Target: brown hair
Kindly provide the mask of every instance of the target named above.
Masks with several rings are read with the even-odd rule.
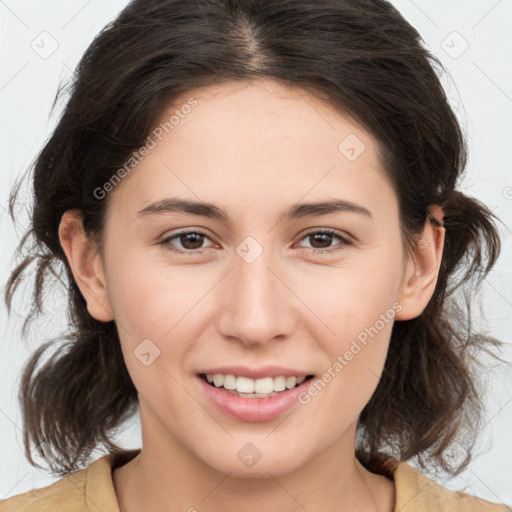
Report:
[[[165,107],[179,94],[193,88],[229,80],[246,80],[268,77],[312,93],[364,126],[378,141],[382,162],[398,197],[404,247],[413,245],[421,234],[432,204],[444,208],[445,246],[438,281],[432,298],[420,317],[394,323],[386,364],[379,385],[359,418],[357,456],[371,471],[389,473],[389,454],[400,461],[416,457],[423,468],[429,465],[456,474],[467,466],[482,416],[482,403],[475,375],[478,356],[500,346],[499,340],[471,331],[469,303],[453,293],[460,289],[472,295],[500,255],[500,240],[493,213],[478,201],[456,190],[466,164],[466,142],[434,69],[443,65],[423,47],[420,35],[391,4],[382,0],[134,0],[96,37],[80,61],[70,89],[70,96],[54,131],[33,165],[34,198],[31,227],[17,249],[24,257],[9,277],[5,298],[10,311],[13,294],[31,263],[36,264],[33,306],[25,321],[24,332],[33,317],[44,312],[45,277],[52,273],[63,282],[69,294],[71,333],[40,346],[25,364],[19,395],[23,415],[25,452],[31,464],[30,443],[45,444],[53,453],[40,454],[53,463],[54,473],[64,475],[87,463],[93,449],[102,444],[111,452],[121,451],[111,436],[137,409],[137,392],[125,367],[115,322],[100,322],[89,315],[58,238],[59,221],[66,210],[79,208],[87,233],[100,241],[108,199],[98,199],[94,193],[125,163],[131,152],[142,145]],[[454,466],[442,457],[455,440],[467,450],[467,457]],[[60,348],[37,370],[42,354],[57,341]],[[21,179],[11,193],[12,217]]]

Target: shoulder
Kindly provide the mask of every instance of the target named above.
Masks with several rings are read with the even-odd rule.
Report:
[[[493,503],[460,491],[452,491],[438,484],[407,463],[401,462],[396,467],[393,476],[395,482],[396,498],[395,511],[406,512],[428,512],[432,511],[441,512],[512,512],[512,507],[502,504]]]
[[[110,453],[101,457],[82,470],[74,472],[47,486],[29,491],[0,501],[0,512],[83,512],[91,510],[101,510],[118,511],[118,505],[113,484],[112,475],[113,468],[124,463],[138,453],[138,450],[130,450],[115,454]]]
[[[6,499],[0,502],[0,512],[48,512],[52,510],[74,510],[78,511],[85,510],[85,487],[88,468],[75,472],[45,487],[31,490]]]

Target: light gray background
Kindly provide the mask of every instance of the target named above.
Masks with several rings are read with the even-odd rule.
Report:
[[[461,188],[489,206],[508,227],[500,229],[504,240],[501,259],[482,286],[483,310],[487,316],[489,332],[507,343],[506,359],[512,361],[512,290],[511,267],[512,239],[509,232],[512,221],[511,125],[512,105],[512,74],[510,70],[512,0],[394,0],[393,3],[418,30],[433,53],[439,56],[450,74],[443,77],[443,83],[468,138],[470,154],[467,177]],[[16,177],[28,167],[55,125],[58,115],[48,116],[59,82],[68,78],[82,54],[93,38],[126,4],[126,0],[45,0],[0,0],[1,45],[0,88],[0,138],[2,164],[0,168],[0,228],[2,249],[0,253],[0,279],[3,286],[13,265],[12,257],[19,237],[23,234],[26,218],[21,210],[15,227],[6,213],[8,192]],[[0,306],[0,327],[2,331],[0,410],[0,499],[46,485],[56,480],[28,464],[23,456],[21,426],[17,395],[21,366],[37,344],[65,329],[65,300],[60,296],[48,296],[53,313],[39,323],[26,342],[20,336],[21,317],[30,301],[25,293],[16,302],[16,310],[9,320],[3,302]],[[490,500],[512,504],[512,488],[510,481],[512,406],[512,378],[510,366],[493,369],[487,378],[488,402],[487,422],[477,451],[479,456],[461,476],[441,483],[452,489],[462,489]],[[127,448],[141,446],[138,422],[134,421],[117,438]]]

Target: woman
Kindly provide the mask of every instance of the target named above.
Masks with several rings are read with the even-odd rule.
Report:
[[[506,511],[506,506],[442,488],[406,461],[456,474],[468,465],[482,407],[471,372],[475,353],[499,345],[497,340],[464,331],[466,313],[454,295],[460,284],[478,284],[497,260],[501,244],[491,211],[455,188],[465,168],[465,142],[432,66],[436,61],[421,45],[419,34],[385,1],[135,0],[96,38],[81,61],[63,117],[34,165],[34,222],[25,242],[33,236],[40,252],[34,300],[41,311],[45,274],[50,271],[68,281],[72,330],[64,346],[36,371],[36,364],[49,345],[39,348],[24,369],[21,391],[27,458],[32,443],[62,479],[50,486],[4,500],[1,510],[200,510],[245,510]],[[139,406],[144,449],[123,451],[111,439],[116,431]],[[34,252],[32,247],[9,281],[6,296],[8,304]],[[108,454],[83,467],[98,444],[107,447]]]

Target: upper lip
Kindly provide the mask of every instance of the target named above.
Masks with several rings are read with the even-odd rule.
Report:
[[[293,376],[298,377],[313,375],[311,372],[305,372],[301,370],[276,366],[268,366],[257,368],[250,368],[246,366],[222,366],[224,367],[219,367],[200,370],[198,374],[217,374],[242,376],[254,379],[269,377],[275,377],[282,376],[289,377]]]

